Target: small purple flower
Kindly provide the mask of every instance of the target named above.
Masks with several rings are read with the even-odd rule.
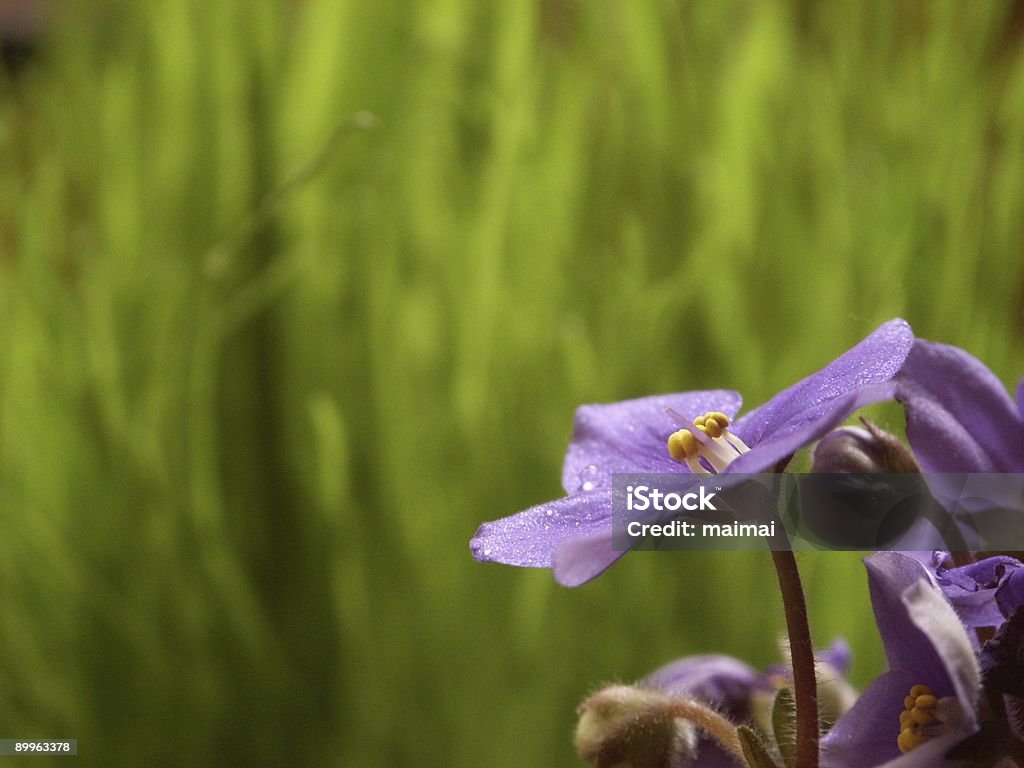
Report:
[[[935,552],[931,563],[936,582],[952,605],[963,622],[969,627],[1000,627],[1010,616],[1015,608],[1024,604],[1024,564],[1015,558],[1003,555],[990,557],[961,566],[954,566],[948,552]]]
[[[642,680],[638,685],[655,688],[671,695],[688,695],[713,705],[737,721],[749,720],[752,715],[755,694],[759,692],[774,693],[780,686],[788,683],[790,674],[784,665],[775,665],[760,673],[740,660],[719,653],[685,657],[661,667]],[[827,649],[815,654],[816,661],[827,668],[830,676],[845,676],[851,661],[850,648],[844,640],[837,640]]]
[[[1024,378],[1018,386],[1015,404],[998,378],[981,362],[967,352],[956,347],[917,339],[896,380],[896,399],[905,405],[907,421],[907,437],[923,470],[933,473],[1024,473]]]
[[[850,711],[829,731],[822,743],[822,768],[938,768],[955,763],[946,759],[947,751],[978,730],[978,701],[981,688],[981,677],[975,652],[965,628],[924,565],[916,559],[895,552],[877,553],[866,560],[872,604],[890,668],[870,685]]]
[[[553,568],[556,579],[565,586],[578,586],[598,576],[624,553],[612,549],[612,476],[616,473],[728,472],[760,473],[783,465],[797,450],[831,431],[859,407],[893,397],[893,381],[910,351],[914,336],[906,321],[896,319],[882,325],[868,337],[821,370],[789,388],[733,423],[742,399],[736,391],[714,390],[650,397],[604,405],[586,405],[577,409],[572,439],[562,468],[566,497],[481,526],[470,543],[475,559],[521,566]]]

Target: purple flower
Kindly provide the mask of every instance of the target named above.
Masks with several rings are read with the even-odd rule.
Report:
[[[937,768],[949,764],[944,755],[958,743],[978,730],[978,702],[982,682],[975,652],[965,628],[924,565],[916,559],[895,552],[877,553],[866,560],[872,604],[890,668],[870,685],[850,711],[829,731],[822,743],[822,768]]]
[[[1001,555],[954,567],[948,552],[935,552],[931,561],[937,583],[963,622],[971,628],[983,627],[995,629],[995,633],[981,632],[978,639],[984,639],[979,654],[979,663],[984,684],[989,696],[1004,694],[1006,715],[1017,724],[992,722],[982,723],[982,731],[972,741],[961,748],[965,753],[978,752],[977,757],[988,759],[992,765],[1002,750],[1021,754],[1021,717],[1024,713],[1020,706],[1024,692],[1024,564],[1014,558]]]
[[[930,564],[937,583],[966,626],[971,627],[1000,627],[1010,616],[1015,608],[1024,604],[1024,564],[1012,557],[1002,555],[990,557],[964,565],[954,567],[948,552],[935,552]]]
[[[784,665],[776,665],[761,672],[733,657],[715,653],[687,656],[656,670],[639,682],[640,686],[656,689],[675,696],[689,696],[706,702],[735,722],[749,722],[753,720],[765,694],[770,698],[783,685],[792,686],[792,673]],[[836,704],[838,708],[847,709],[849,685],[844,678],[850,667],[850,647],[844,640],[836,640],[831,646],[815,654],[821,681],[841,683],[843,690],[832,691],[831,698],[844,699]]]
[[[956,347],[917,339],[897,378],[896,399],[905,405],[907,420],[907,437],[923,470],[934,473],[1024,473],[1024,378],[1018,386],[1016,404],[996,376],[981,362],[965,351]]]
[[[714,390],[650,397],[604,405],[586,405],[577,409],[572,439],[563,466],[563,485],[569,496],[481,526],[470,543],[475,559],[522,566],[553,568],[556,579],[565,586],[578,586],[596,577],[624,554],[612,548],[612,476],[616,473],[726,472],[755,473],[771,470],[785,463],[797,450],[830,431],[861,406],[893,396],[895,378],[910,351],[914,339],[908,323],[898,319],[883,324],[875,332],[821,370],[784,391],[732,424],[742,400],[736,391]]]

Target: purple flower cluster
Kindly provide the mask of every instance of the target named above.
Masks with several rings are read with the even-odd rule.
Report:
[[[864,404],[893,399],[904,407],[912,468],[920,467],[940,495],[943,473],[1024,473],[1024,378],[1017,387],[1015,402],[989,368],[962,349],[915,338],[906,322],[893,319],[825,367],[739,418],[741,395],[725,390],[689,392],[579,408],[563,470],[564,497],[480,527],[470,545],[477,560],[552,569],[558,582],[573,587],[597,577],[622,555],[611,544],[612,475],[616,473],[687,473],[693,475],[781,471],[796,451],[824,438]],[[842,678],[848,658],[842,646],[818,657],[819,707],[823,701],[822,668],[843,693],[825,716],[819,763],[825,768],[981,766],[1024,766],[1024,565],[1016,554],[882,552],[866,558],[871,601],[889,666],[856,700]],[[733,658],[703,655],[674,662],[635,685],[659,703],[620,715],[641,723],[648,710],[672,723],[704,707],[741,726],[726,740],[707,727],[674,757],[635,764],[717,766],[736,765],[740,755],[750,765],[793,765],[786,734],[779,734],[780,692],[793,684],[784,667],[761,674]],[[649,734],[642,728],[619,726],[615,751],[601,751],[601,719],[588,713],[587,740],[591,755],[629,755],[630,744],[621,734]],[[828,442],[829,461],[855,450],[859,462],[878,434],[846,429]],[[1013,498],[1006,505],[1024,521],[1024,498]],[[613,701],[630,700],[618,687]],[[614,764],[595,756],[594,765]],[[672,701],[692,703],[673,708]]]

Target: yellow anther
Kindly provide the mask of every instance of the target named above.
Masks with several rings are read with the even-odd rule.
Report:
[[[709,412],[694,419],[692,428],[685,428],[674,433],[668,438],[668,452],[674,460],[687,463],[693,471],[698,473],[719,472],[726,468],[733,459],[749,450],[740,438],[728,431],[730,420],[728,416],[721,412]],[[698,430],[709,439],[704,441],[694,434],[694,430]],[[670,415],[680,418],[678,413],[669,410]]]
[[[918,725],[925,725],[929,724],[935,720],[934,716],[929,711],[915,707],[910,712],[912,721]]]
[[[938,699],[932,694],[921,694],[915,698],[915,707],[922,709],[935,709]]]
[[[713,438],[717,438],[721,436],[725,430],[722,427],[715,419],[708,419],[705,423],[703,430]]]
[[[922,745],[927,740],[927,736],[923,733],[912,731],[908,729],[901,732],[898,738],[898,747],[902,753],[906,753]]]
[[[713,419],[724,429],[730,425],[730,420],[728,416],[721,412],[710,412],[705,415],[705,419],[709,420]]]
[[[677,461],[682,461],[688,458],[695,458],[699,455],[700,447],[695,437],[686,429],[676,431],[668,438],[668,450],[673,459]]]
[[[912,687],[904,700],[904,710],[899,714],[900,730],[897,742],[900,752],[906,753],[921,745],[931,736],[943,729],[943,724],[937,715],[937,706],[939,701],[928,686],[919,684]]]

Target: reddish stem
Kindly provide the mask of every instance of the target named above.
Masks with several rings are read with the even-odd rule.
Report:
[[[792,662],[796,716],[795,768],[819,768],[819,728],[815,663],[809,627],[806,601],[794,553],[787,550],[772,550],[772,556],[777,574],[783,601]]]

